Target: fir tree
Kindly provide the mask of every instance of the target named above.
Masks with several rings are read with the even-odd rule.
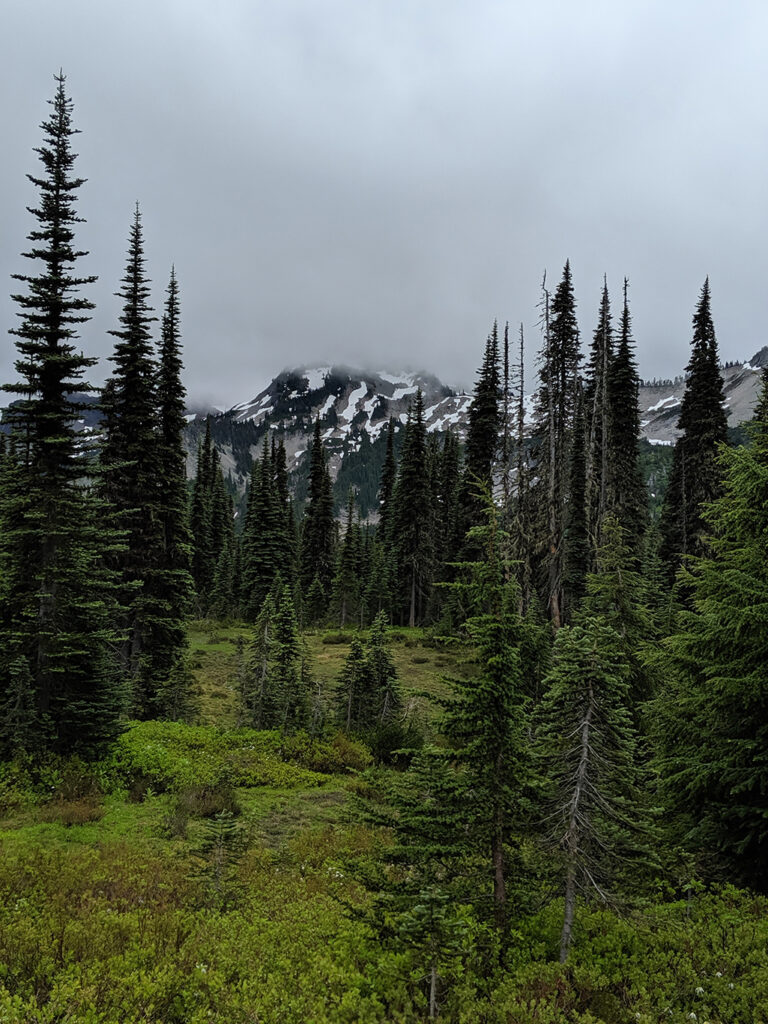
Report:
[[[584,445],[586,449],[586,499],[588,514],[588,528],[593,544],[599,544],[602,520],[607,508],[611,469],[609,458],[611,446],[612,420],[610,413],[609,383],[614,356],[612,319],[607,284],[604,280],[597,326],[593,338],[584,388],[585,424],[586,428],[584,439],[575,431],[574,446]]]
[[[163,591],[164,523],[161,511],[161,458],[156,381],[158,372],[151,341],[150,325],[155,319],[149,304],[149,283],[146,277],[140,214],[137,206],[131,229],[127,264],[119,296],[124,300],[119,329],[109,332],[117,339],[112,360],[116,365],[103,397],[104,429],[101,458],[105,494],[126,534],[126,549],[116,562],[123,581],[123,621],[126,637],[121,649],[121,664],[130,683],[135,712],[140,716],[152,714],[159,682],[168,671],[169,643],[175,648],[178,636],[164,637],[168,610]]]
[[[37,224],[29,234],[29,273],[14,275],[28,290],[13,296],[21,322],[13,330],[19,355],[15,368],[21,380],[3,389],[18,397],[6,414],[12,441],[4,455],[0,520],[0,703],[5,716],[4,740],[12,746],[51,742],[60,750],[91,750],[113,733],[122,702],[110,651],[117,639],[112,630],[113,581],[101,558],[115,549],[115,536],[102,510],[83,480],[94,475],[94,465],[82,451],[74,427],[84,408],[80,395],[89,389],[82,376],[96,362],[75,350],[78,326],[88,320],[93,304],[78,292],[96,278],[75,274],[75,263],[86,254],[75,245],[76,195],[84,180],[74,176],[72,104],[65,91],[65,77],[59,74],[50,116],[42,123],[43,143],[36,151],[44,168],[39,176],[28,176],[38,191],[38,204],[29,209]]]
[[[506,539],[499,525],[499,517],[490,495],[486,495],[486,526],[473,528],[473,539],[482,559],[466,566],[470,579],[456,582],[455,587],[467,589],[464,604],[478,611],[466,621],[464,630],[474,650],[478,672],[470,680],[453,679],[456,695],[446,702],[445,731],[453,745],[458,762],[463,766],[466,780],[465,801],[469,829],[483,848],[493,880],[493,917],[497,926],[503,929],[507,920],[507,876],[506,849],[520,823],[520,800],[528,772],[526,761],[528,698],[521,654],[523,625],[517,613],[517,594],[506,581],[510,575],[505,560]]]
[[[301,542],[301,580],[303,592],[307,593],[316,575],[326,595],[331,595],[334,572],[335,527],[332,488],[325,452],[320,433],[320,423],[317,419],[310,454],[308,503],[303,522]]]
[[[243,582],[244,612],[247,618],[254,620],[277,575],[286,566],[280,561],[285,552],[285,510],[280,507],[279,497],[276,490],[272,463],[265,434],[261,460],[257,460],[253,466],[243,538],[244,550]]]
[[[563,623],[565,598],[563,587],[564,549],[563,544],[574,438],[574,422],[579,386],[579,336],[570,266],[566,261],[562,279],[553,298],[544,287],[543,311],[544,347],[539,373],[540,385],[537,393],[536,414],[537,488],[531,499],[538,510],[537,539],[536,546],[540,555],[542,596],[554,625],[558,627]]]
[[[186,451],[183,444],[183,433],[185,426],[185,390],[181,380],[182,365],[180,347],[178,283],[172,269],[162,325],[157,395],[159,420],[159,479],[161,483],[159,511],[163,533],[162,557],[158,567],[157,582],[158,595],[166,607],[156,623],[153,641],[159,648],[153,669],[160,679],[173,675],[177,683],[185,676],[178,666],[184,659],[187,645],[185,619],[191,604],[194,586],[191,575],[192,540],[189,519],[188,496],[186,482]],[[173,698],[174,706],[179,705],[179,696],[176,692]],[[156,709],[162,714],[165,710],[160,706]]]
[[[568,503],[565,513],[562,545],[563,549],[563,597],[562,612],[564,621],[568,621],[583,595],[586,574],[589,568],[590,550],[587,516],[587,485],[588,477],[585,457],[586,441],[585,432],[584,401],[579,388],[576,408],[571,449],[569,491]],[[604,516],[604,510],[599,510],[600,517]]]
[[[611,470],[608,503],[625,532],[630,550],[636,551],[640,549],[648,518],[648,496],[639,463],[638,442],[640,431],[639,401],[638,397],[639,381],[634,354],[627,294],[628,283],[625,278],[623,308],[616,351],[608,372],[608,393],[610,432],[607,458]]]
[[[600,618],[587,618],[581,624],[562,628],[556,637],[552,670],[545,681],[547,690],[540,712],[540,754],[548,783],[549,803],[545,820],[549,825],[548,841],[563,853],[564,913],[560,944],[560,961],[566,961],[570,947],[578,893],[596,895],[604,901],[610,897],[612,885],[628,864],[652,863],[652,834],[642,796],[642,774],[637,765],[637,740],[628,701],[628,670],[619,635]]]
[[[388,626],[385,614],[380,612],[374,620],[367,634],[365,645],[366,662],[368,666],[370,686],[370,700],[365,702],[368,706],[361,709],[360,716],[362,720],[368,721],[375,720],[381,725],[385,725],[396,718],[402,707],[402,696],[399,689],[397,672],[388,643]]]
[[[378,535],[381,543],[387,546],[391,544],[392,520],[392,505],[397,472],[394,451],[394,420],[390,417],[388,424],[385,459],[382,470],[379,492],[379,520]]]
[[[468,414],[468,423],[460,501],[462,518],[461,531],[464,539],[470,527],[483,521],[482,489],[491,485],[493,470],[499,447],[499,440],[502,429],[502,392],[501,388],[498,326],[495,322],[487,341],[482,365],[479,372]]]
[[[354,522],[354,493],[350,490],[348,499],[345,532],[339,547],[336,571],[333,588],[333,606],[339,617],[339,627],[344,628],[348,620],[355,621],[359,616],[360,607],[361,551],[361,542],[359,526]]]
[[[310,699],[307,687],[306,673],[302,670],[302,650],[299,638],[293,598],[287,585],[283,589],[273,620],[273,643],[270,673],[280,720],[269,724],[280,728],[283,733],[292,732],[308,727],[310,718]]]
[[[350,643],[350,649],[340,675],[337,693],[337,716],[347,732],[367,727],[372,723],[364,718],[366,699],[369,694],[371,677],[368,663],[363,646],[359,638],[355,636]]]
[[[717,461],[718,447],[727,440],[727,420],[724,408],[723,382],[719,367],[716,337],[711,315],[708,278],[704,284],[693,320],[693,335],[691,356],[686,371],[686,385],[678,426],[682,433],[675,446],[672,469],[661,515],[662,555],[673,571],[678,567],[682,556],[703,554],[705,526],[702,506],[717,497],[720,491],[720,470]]]
[[[422,391],[418,389],[414,406],[409,413],[394,496],[393,532],[400,582],[400,597],[403,607],[407,609],[407,622],[412,627],[421,622],[426,609],[433,567],[432,500],[430,491],[427,458],[427,436],[423,416],[424,411]]]
[[[436,1019],[448,985],[455,975],[460,976],[472,920],[463,867],[469,851],[463,802],[465,789],[461,775],[442,751],[429,747],[416,753],[407,772],[395,773],[382,794],[359,809],[365,823],[386,828],[393,839],[384,857],[358,857],[352,865],[354,875],[372,895],[365,916],[385,946],[392,943],[399,954],[408,949],[415,961],[410,973],[423,987],[424,1008],[431,1020]]]
[[[206,596],[212,587],[216,564],[213,541],[212,510],[212,496],[214,476],[214,453],[210,428],[210,417],[206,417],[205,437],[198,443],[196,470],[191,503],[191,526],[193,541],[192,571],[201,611]]]
[[[268,595],[263,604],[255,624],[253,636],[249,647],[243,675],[241,695],[245,725],[255,729],[265,729],[268,724],[273,726],[279,721],[279,710],[274,689],[271,685],[271,666],[273,655],[275,606],[271,595]]]
[[[768,850],[766,795],[768,788],[768,584],[765,569],[765,539],[768,532],[768,387],[764,381],[758,405],[759,419],[748,428],[752,443],[742,447],[721,449],[718,468],[724,482],[721,495],[703,513],[708,530],[708,555],[692,561],[683,579],[691,595],[692,609],[681,612],[676,632],[665,643],[655,667],[666,684],[652,707],[661,749],[660,768],[669,805],[682,817],[688,843],[697,849],[705,862],[724,861],[747,883],[766,890],[764,867]]]

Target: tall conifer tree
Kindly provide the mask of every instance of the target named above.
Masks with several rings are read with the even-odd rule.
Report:
[[[19,381],[4,388],[18,398],[6,415],[13,441],[4,457],[3,492],[0,498],[0,644],[0,702],[9,722],[25,723],[24,742],[51,742],[61,750],[91,749],[113,732],[121,700],[109,651],[116,638],[110,629],[111,582],[100,557],[114,546],[114,537],[99,506],[82,480],[94,471],[81,452],[74,428],[84,406],[79,396],[89,388],[82,376],[95,362],[75,350],[78,326],[88,320],[93,304],[78,292],[96,278],[75,274],[75,263],[86,254],[75,245],[76,195],[84,180],[74,176],[72,104],[65,91],[65,77],[59,74],[50,116],[42,123],[43,143],[36,151],[44,168],[39,176],[28,176],[39,192],[38,204],[29,209],[37,224],[28,236],[32,246],[24,255],[31,262],[29,273],[14,275],[28,290],[12,297],[19,307],[20,324],[11,331],[17,339]]]
[[[301,580],[303,592],[308,593],[316,576],[327,598],[331,593],[334,571],[335,528],[332,489],[325,451],[320,432],[319,418],[315,425],[310,455],[308,504],[304,515],[301,543]]]
[[[544,348],[542,352],[536,408],[537,472],[538,483],[534,500],[538,510],[537,543],[541,564],[541,586],[543,599],[555,627],[563,624],[565,613],[565,597],[563,588],[564,554],[563,540],[569,497],[572,446],[574,442],[574,420],[580,384],[579,375],[579,335],[570,264],[566,261],[561,282],[552,298],[544,286],[543,307]]]
[[[608,381],[608,392],[610,429],[608,451],[608,461],[611,468],[609,504],[625,533],[630,550],[639,551],[647,523],[648,494],[639,464],[638,443],[640,431],[639,397],[639,378],[635,360],[627,293],[629,284],[625,278],[623,308],[615,354],[609,368]]]
[[[717,343],[712,319],[709,283],[708,278],[704,283],[693,319],[692,350],[686,373],[687,379],[678,426],[682,433],[675,446],[673,462],[661,517],[662,555],[672,570],[678,568],[682,555],[703,555],[705,526],[703,518],[703,505],[720,494],[720,470],[717,460],[718,447],[727,440],[727,419],[723,406],[724,401],[723,384],[719,366]]]
[[[141,219],[137,205],[130,233],[127,265],[118,296],[124,301],[118,329],[109,332],[117,339],[111,360],[116,364],[103,395],[104,429],[101,457],[105,496],[115,510],[121,528],[125,531],[126,547],[116,562],[122,578],[125,640],[121,647],[122,667],[131,686],[134,712],[143,717],[153,713],[158,685],[166,669],[167,653],[165,642],[158,633],[164,626],[167,609],[162,595],[164,524],[161,512],[161,452],[157,386],[158,369],[153,350],[150,325],[156,319],[149,304],[149,282],[146,276]]]
[[[432,507],[427,460],[427,438],[423,415],[424,409],[422,391],[418,389],[414,405],[409,413],[394,496],[393,533],[397,557],[402,607],[407,610],[407,622],[412,627],[420,623],[427,604],[433,564]]]

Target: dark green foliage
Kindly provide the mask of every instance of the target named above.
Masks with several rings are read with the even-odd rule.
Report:
[[[154,710],[159,682],[168,671],[168,654],[162,637],[167,609],[163,593],[164,523],[161,513],[162,495],[160,430],[156,381],[159,372],[152,348],[150,324],[156,319],[149,305],[149,285],[146,275],[140,214],[137,207],[131,228],[127,265],[118,296],[124,301],[118,329],[110,332],[117,339],[111,359],[116,366],[103,392],[104,435],[100,453],[104,495],[125,535],[125,549],[114,562],[122,583],[122,608],[121,623],[126,635],[120,649],[121,668],[130,684],[133,709],[139,717],[148,717]]]
[[[727,439],[727,418],[724,410],[723,382],[719,367],[717,344],[711,314],[708,278],[704,284],[693,319],[693,335],[691,356],[686,371],[687,380],[678,425],[682,433],[675,446],[673,463],[661,518],[661,528],[663,540],[662,555],[673,573],[680,564],[681,558],[687,554],[700,555],[704,553],[705,523],[703,517],[703,505],[720,494],[720,470],[717,460],[718,449]]]
[[[346,522],[344,536],[339,545],[336,572],[333,585],[332,606],[338,618],[339,627],[343,629],[348,622],[359,622],[361,610],[361,580],[365,578],[362,562],[363,558],[362,541],[359,524],[355,522],[354,513],[355,507],[354,496],[351,490],[348,498]]]
[[[768,846],[768,680],[768,579],[766,572],[768,469],[768,418],[764,417],[768,393],[764,386],[750,446],[721,450],[717,473],[724,479],[722,495],[704,512],[710,555],[693,561],[683,579],[692,599],[692,610],[680,613],[678,629],[665,644],[658,668],[667,683],[654,706],[662,753],[661,767],[668,797],[689,828],[688,839],[706,860],[721,857],[754,886],[765,887],[764,863]]]
[[[360,810],[365,821],[387,828],[394,839],[382,858],[360,857],[353,865],[354,874],[371,892],[371,902],[365,916],[385,948],[412,950],[415,958],[417,991],[421,991],[430,1019],[435,1019],[452,977],[461,974],[461,966],[469,951],[468,938],[478,927],[465,900],[469,897],[460,866],[468,855],[469,847],[463,801],[465,786],[460,774],[442,751],[427,747],[415,755],[407,772],[392,776],[384,792]]]
[[[186,454],[182,438],[185,425],[185,389],[181,380],[182,365],[179,326],[179,301],[177,280],[172,269],[162,324],[157,394],[159,427],[158,458],[160,489],[159,514],[162,526],[162,550],[156,577],[158,595],[164,606],[155,624],[153,640],[156,650],[153,669],[162,689],[164,679],[166,696],[171,696],[171,705],[166,707],[163,698],[157,703],[156,714],[178,717],[186,703],[179,689],[182,680],[187,677],[184,661],[186,650],[185,618],[191,607],[194,589],[191,573],[192,542],[186,481]]]
[[[393,500],[393,541],[397,560],[399,601],[405,621],[411,626],[421,623],[426,611],[433,568],[433,496],[430,491],[427,452],[427,436],[423,416],[424,410],[422,393],[419,389],[406,426],[401,458]]]
[[[542,769],[547,779],[549,802],[545,819],[552,848],[561,850],[565,909],[560,944],[560,962],[568,958],[578,893],[610,899],[613,882],[632,866],[651,862],[652,838],[642,790],[643,777],[637,762],[637,740],[629,704],[629,668],[618,633],[599,617],[587,617],[579,624],[562,628],[556,636],[552,669],[545,681],[546,692],[540,712],[540,752]]]
[[[266,728],[268,721],[274,725],[278,717],[272,689],[270,685],[270,667],[273,651],[275,606],[271,595],[268,595],[263,604],[256,622],[242,679],[242,690],[241,694],[245,724],[256,729]]]
[[[14,368],[21,379],[3,389],[19,397],[5,414],[12,440],[2,457],[0,510],[0,701],[6,714],[3,741],[9,747],[52,744],[61,749],[93,749],[114,731],[122,700],[110,651],[117,639],[112,629],[113,580],[102,559],[116,548],[115,533],[85,482],[93,474],[92,455],[76,436],[75,425],[85,407],[79,396],[89,388],[82,376],[95,362],[75,349],[78,325],[86,321],[93,303],[77,293],[96,278],[76,276],[74,263],[86,254],[74,245],[75,197],[83,179],[73,177],[72,105],[65,92],[63,75],[59,75],[50,117],[41,125],[44,139],[37,151],[43,166],[41,177],[28,176],[38,190],[38,205],[29,209],[37,224],[30,234],[30,273],[14,275],[28,290],[12,297],[19,307],[19,324],[13,331],[19,356]]]
[[[308,501],[302,526],[300,579],[304,593],[308,592],[314,579],[318,578],[325,594],[331,596],[335,564],[334,555],[336,535],[332,489],[325,452],[320,433],[320,422],[316,420],[310,456]]]
[[[350,643],[350,649],[340,677],[337,693],[337,716],[347,732],[354,731],[359,732],[370,724],[370,719],[365,717],[366,705],[366,698],[370,699],[370,672],[363,645],[357,637],[353,637]]]
[[[379,493],[379,521],[378,536],[381,543],[387,547],[391,546],[392,540],[393,499],[396,476],[396,465],[394,451],[394,420],[390,418],[387,429],[386,450],[384,464],[382,470]]]
[[[645,581],[637,567],[639,560],[628,546],[626,534],[614,513],[607,513],[603,521],[600,545],[596,552],[594,570],[586,578],[586,594],[582,608],[584,617],[598,617],[615,631],[621,639],[621,651],[626,661],[630,706],[635,710],[651,696],[649,675],[642,661],[643,645],[655,638],[657,632],[652,615],[646,605],[649,597],[648,576]]]
[[[446,702],[445,731],[455,750],[455,756],[464,769],[466,788],[464,797],[469,829],[489,866],[486,876],[493,879],[492,917],[501,929],[508,921],[507,892],[509,883],[506,849],[520,823],[522,794],[528,778],[527,725],[529,699],[520,648],[525,628],[519,616],[517,594],[510,583],[505,554],[507,539],[499,524],[497,511],[489,497],[485,498],[487,526],[474,528],[472,539],[482,552],[483,560],[465,568],[470,572],[468,583],[453,585],[468,590],[463,603],[476,611],[463,626],[475,653],[477,672],[468,680],[453,679],[456,696]]]
[[[279,720],[274,723],[284,732],[293,732],[307,727],[310,720],[310,697],[308,689],[302,647],[300,643],[293,598],[286,584],[276,609],[273,621],[273,636],[271,680],[279,713]]]
[[[383,612],[376,616],[367,634],[365,652],[369,675],[370,708],[361,711],[361,718],[369,721],[374,720],[384,726],[398,717],[402,707],[402,698],[397,680],[397,671],[389,648],[387,619]]]
[[[574,430],[574,449],[584,446],[586,453],[585,476],[588,529],[594,543],[599,545],[602,520],[608,504],[608,494],[613,469],[609,459],[613,426],[609,393],[609,380],[614,358],[613,326],[607,285],[604,281],[597,326],[593,337],[584,385],[584,395],[583,436],[579,430]]]
[[[466,539],[467,532],[473,526],[483,522],[484,515],[483,502],[479,496],[482,492],[482,488],[490,486],[496,458],[499,451],[502,422],[502,392],[501,388],[498,325],[494,323],[492,331],[487,340],[483,362],[479,372],[470,406],[460,500],[462,537]]]
[[[630,549],[637,552],[642,540],[648,518],[649,498],[640,466],[639,449],[640,420],[638,400],[639,378],[635,360],[627,295],[628,281],[624,280],[624,301],[617,348],[609,367],[607,384],[610,429],[607,459],[610,470],[609,504],[625,532]]]
[[[254,463],[248,495],[248,504],[243,535],[243,612],[248,619],[254,620],[278,574],[289,567],[290,563],[286,564],[287,532],[286,507],[281,501],[273,464],[265,435],[262,452],[262,458]]]
[[[538,563],[539,588],[543,603],[556,627],[564,622],[565,598],[563,587],[565,521],[570,500],[569,492],[574,434],[574,422],[579,390],[579,336],[570,266],[566,261],[561,281],[553,298],[544,287],[543,306],[544,348],[541,357],[535,415],[536,419],[534,453],[536,464],[536,485],[530,489],[531,506],[537,514],[531,526]]]
[[[574,423],[569,485],[569,498],[564,521],[563,545],[563,571],[562,584],[563,602],[562,613],[565,620],[569,620],[583,595],[586,574],[590,563],[590,537],[588,531],[589,496],[594,493],[594,480],[588,488],[589,478],[585,453],[588,449],[583,397],[579,388]],[[601,519],[605,514],[603,507],[599,512]]]

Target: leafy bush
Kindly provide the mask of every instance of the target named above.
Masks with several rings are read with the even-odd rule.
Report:
[[[142,799],[150,786],[154,791],[179,793],[196,789],[220,790],[224,787],[249,787],[265,785],[283,788],[309,787],[325,783],[329,773],[364,769],[370,762],[370,753],[362,743],[338,734],[329,740],[311,740],[305,733],[284,738],[278,731],[239,730],[228,732],[209,727],[167,722],[145,722],[135,724],[118,738],[112,762],[114,775],[136,799]]]

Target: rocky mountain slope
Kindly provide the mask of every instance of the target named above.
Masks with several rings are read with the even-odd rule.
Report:
[[[281,372],[255,397],[211,418],[211,429],[225,469],[237,490],[243,490],[252,459],[258,455],[266,433],[275,431],[284,439],[289,467],[298,483],[307,455],[315,420],[319,418],[333,478],[344,483],[344,467],[357,466],[354,477],[365,464],[371,477],[383,460],[383,433],[390,416],[403,425],[419,386],[424,395],[426,425],[430,431],[444,431],[450,426],[464,438],[471,395],[455,392],[428,373],[394,373],[362,370],[341,366],[301,367]],[[686,384],[683,375],[671,380],[644,382],[640,389],[641,433],[653,445],[672,445],[678,435],[677,421]],[[749,362],[728,364],[723,369],[729,424],[734,427],[750,417],[755,404],[761,367],[768,364],[768,345],[755,354]],[[206,420],[200,412],[189,423],[190,475],[194,474],[194,453]],[[526,416],[530,422],[533,408],[533,396],[526,396]]]

